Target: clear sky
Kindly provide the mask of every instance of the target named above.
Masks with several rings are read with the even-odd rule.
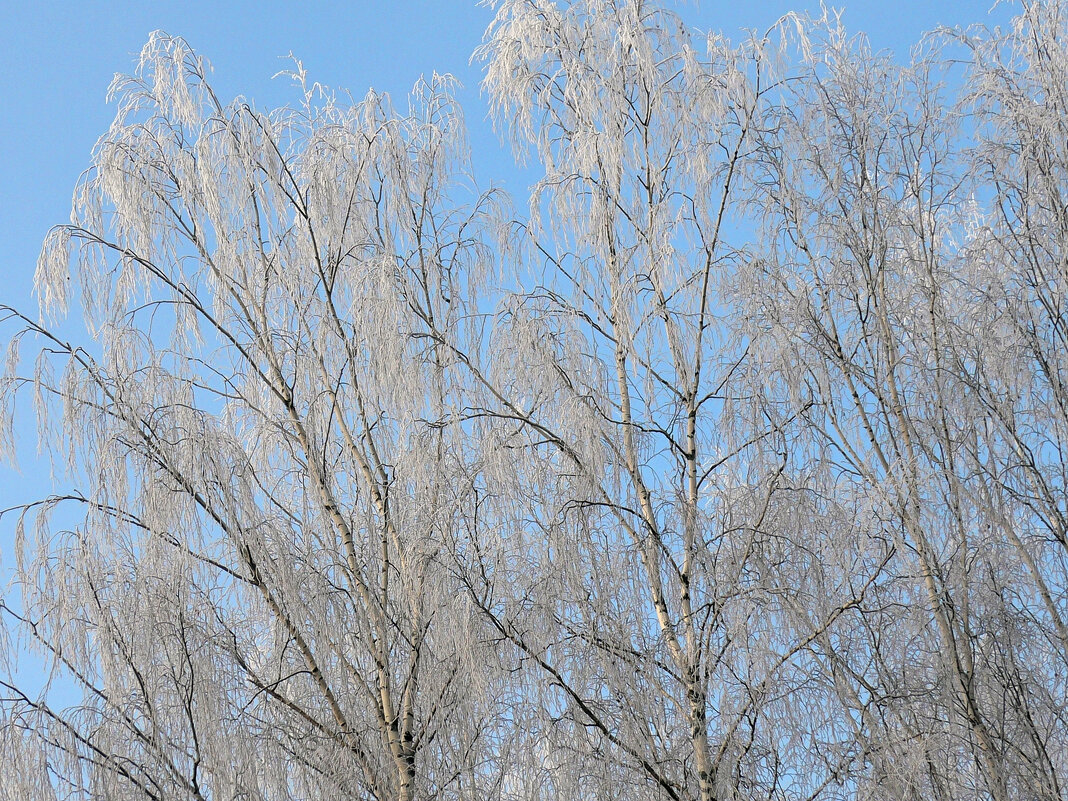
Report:
[[[42,238],[51,225],[68,220],[71,194],[79,174],[88,166],[91,148],[110,123],[114,109],[105,104],[105,92],[114,72],[128,72],[150,31],[158,29],[182,36],[214,65],[214,85],[224,100],[240,93],[260,106],[275,106],[294,98],[285,79],[270,80],[290,51],[302,59],[311,79],[362,96],[370,86],[402,97],[422,73],[451,72],[466,85],[461,97],[471,135],[477,180],[521,187],[521,180],[504,180],[514,171],[508,151],[499,147],[485,120],[485,107],[478,94],[479,70],[467,62],[492,17],[492,10],[467,0],[351,0],[347,2],[286,2],[241,0],[132,2],[125,0],[0,0],[0,301],[36,315],[31,278]],[[895,0],[854,0],[845,3],[844,21],[852,31],[867,31],[874,47],[906,52],[922,32],[939,24],[964,25],[1009,17],[1003,5],[987,16],[993,0]],[[675,4],[682,15],[700,29],[722,31],[734,39],[741,28],[766,28],[786,11],[818,10],[819,3],[806,0],[692,0]],[[34,421],[23,415],[20,426],[26,431],[20,473],[0,464],[0,508],[50,493],[49,468],[33,459]],[[0,565],[11,557],[13,517],[0,520]]]

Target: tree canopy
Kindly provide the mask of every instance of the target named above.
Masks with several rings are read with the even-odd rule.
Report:
[[[1068,752],[1068,3],[1023,1],[1010,28],[933,31],[903,64],[844,29],[836,15],[794,16],[738,42],[692,30],[672,9],[644,0],[501,0],[477,58],[493,121],[540,176],[526,199],[476,186],[451,78],[422,79],[404,104],[373,92],[357,102],[312,82],[296,62],[293,105],[267,110],[215,95],[205,61],[181,38],[153,33],[133,72],[112,84],[116,115],[75,192],[71,221],[50,231],[36,269],[40,315],[0,305],[9,356],[0,387],[0,446],[13,457],[24,395],[69,490],[4,513],[18,534],[16,583],[1,605],[0,800],[563,799],[961,799],[1064,801]],[[30,689],[12,666],[27,651],[46,662],[49,683]]]

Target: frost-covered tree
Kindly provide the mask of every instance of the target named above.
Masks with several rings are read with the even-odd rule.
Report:
[[[861,599],[883,563],[855,565],[851,585],[818,580],[820,547],[794,529],[818,525],[816,504],[797,492],[809,480],[782,410],[754,395],[749,342],[733,326],[727,296],[751,243],[738,217],[749,186],[753,149],[787,74],[786,48],[809,37],[801,21],[790,19],[738,47],[715,37],[702,42],[672,13],[647,3],[577,3],[566,7],[516,2],[503,4],[480,57],[488,64],[485,83],[495,111],[522,149],[532,149],[546,170],[532,193],[527,286],[509,298],[497,372],[510,400],[493,411],[501,421],[519,420],[539,464],[521,470],[520,503],[498,513],[532,532],[503,545],[502,566],[469,578],[487,616],[530,662],[551,719],[530,730],[535,749],[551,755],[548,765],[531,765],[528,787],[544,782],[544,797],[581,795],[710,799],[816,790],[842,768],[849,735],[820,713],[782,737],[781,724],[802,704],[823,709],[827,689],[811,685],[810,645]],[[801,757],[829,737],[827,755]],[[523,605],[508,604],[521,585]],[[856,535],[847,523],[844,542]]]
[[[835,638],[818,641],[816,652],[851,715],[869,772],[856,785],[870,797],[1062,798],[1068,752],[1065,706],[1065,660],[1064,485],[1063,350],[1064,302],[1063,215],[1057,206],[1068,163],[1049,146],[1064,140],[1061,101],[1067,68],[1062,8],[1028,5],[1009,33],[949,34],[903,69],[835,31],[805,59],[802,76],[761,136],[754,208],[764,226],[759,251],[743,276],[743,304],[770,396],[796,410],[799,433],[809,444],[805,459],[842,500],[864,498],[877,535],[890,543],[895,554],[867,603],[858,604]],[[965,74],[949,78],[964,86],[957,98],[947,92],[945,47],[964,49]]]
[[[444,77],[417,87],[405,114],[377,95],[345,107],[296,72],[303,101],[295,108],[260,113],[240,99],[225,105],[211,92],[203,63],[182,40],[154,34],[142,53],[136,73],[112,86],[118,116],[95,150],[93,167],[77,189],[72,223],[52,231],[38,266],[37,281],[46,322],[79,302],[92,344],[68,344],[43,323],[9,310],[22,327],[12,340],[12,362],[29,336],[43,345],[32,380],[10,379],[9,392],[30,383],[49,446],[79,480],[78,491],[30,508],[37,518],[33,544],[22,545],[23,602],[6,609],[64,676],[77,682],[85,699],[65,714],[11,686],[4,724],[48,745],[50,756],[22,777],[42,795],[76,788],[98,798],[417,797],[491,794],[498,754],[491,738],[497,675],[472,668],[492,659],[475,613],[442,555],[470,495],[458,476],[466,459],[462,430],[448,425],[464,402],[463,376],[432,334],[438,326],[478,349],[479,290],[488,267],[485,230],[494,220],[494,196],[465,193],[463,127]],[[59,504],[79,504],[84,517],[69,531],[52,531],[47,514]]]
[[[32,402],[43,442],[72,489],[6,514],[19,535],[16,592],[3,601],[4,656],[35,650],[55,683],[28,683],[16,668],[0,676],[0,748],[9,759],[0,799],[400,799],[1064,799],[1068,777],[1068,248],[1068,4],[1027,2],[1009,30],[943,31],[926,39],[905,66],[847,33],[834,15],[789,18],[738,43],[696,33],[668,8],[645,0],[502,0],[480,51],[491,114],[519,155],[540,165],[523,214],[498,193],[472,190],[462,120],[447,77],[419,83],[402,113],[383,95],[345,103],[294,68],[295,105],[266,112],[215,97],[204,64],[182,40],[154,34],[133,74],[112,87],[118,112],[75,196],[72,222],[51,232],[36,270],[41,316],[4,307],[10,343],[0,435],[11,452],[20,396]],[[62,322],[74,308],[85,325],[82,342]]]

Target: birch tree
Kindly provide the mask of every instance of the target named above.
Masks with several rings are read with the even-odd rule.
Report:
[[[1055,677],[1063,674],[1063,582],[1055,555],[1037,539],[1057,525],[1051,513],[1063,500],[1053,466],[1048,473],[1034,462],[1036,451],[1060,461],[1056,422],[1033,423],[1033,394],[1048,397],[1042,355],[1051,343],[1046,304],[1032,294],[1034,262],[995,246],[1028,231],[1001,174],[1017,171],[1017,159],[1000,146],[1006,121],[1027,95],[1003,84],[1049,80],[1041,59],[1004,64],[995,76],[991,56],[1053,40],[1056,23],[1037,7],[1028,7],[1012,35],[951,36],[973,54],[971,89],[959,102],[945,95],[943,51],[928,46],[907,70],[865,51],[839,29],[812,54],[808,78],[797,83],[774,134],[761,145],[764,174],[757,197],[766,223],[762,254],[751,263],[745,294],[769,359],[764,368],[778,397],[790,397],[839,493],[867,496],[896,554],[875,606],[858,605],[857,633],[843,645],[821,644],[820,655],[855,720],[871,768],[869,792],[879,797],[1062,797],[1064,759],[1063,688]],[[1037,509],[1022,499],[1017,479],[1023,472],[1046,491]],[[1016,132],[1016,148],[1032,141]]]
[[[1,677],[0,744],[20,778],[0,784],[0,799],[104,798],[615,799],[1064,799],[1068,756],[1068,659],[1066,318],[1068,5],[1025,2],[1009,29],[941,31],[924,38],[906,64],[847,31],[835,14],[787,17],[736,42],[694,31],[671,9],[645,0],[500,0],[477,59],[492,120],[538,178],[518,212],[501,193],[475,189],[451,78],[420,80],[403,111],[377,93],[345,102],[293,65],[294,105],[269,111],[215,97],[206,65],[183,40],[154,33],[134,73],[112,86],[118,113],[76,191],[72,221],[51,231],[36,271],[41,316],[3,306],[10,341],[0,439],[11,454],[25,399],[33,404],[42,444],[72,489],[3,514],[18,530],[17,590],[2,602],[5,657],[33,649],[50,671],[42,688],[11,668]],[[84,338],[71,336],[68,314],[84,323]]]
[[[858,558],[839,582],[821,563],[861,531],[848,520],[849,504],[824,509],[803,494],[815,479],[788,427],[790,412],[755,395],[748,342],[733,330],[728,287],[751,250],[741,213],[755,145],[786,78],[788,51],[807,47],[809,22],[793,17],[737,46],[715,36],[701,42],[674,14],[648,3],[590,1],[559,8],[550,3],[504,2],[482,51],[491,106],[520,151],[534,151],[545,173],[532,192],[527,289],[510,298],[502,333],[499,403],[488,412],[516,429],[535,459],[552,466],[534,470],[504,516],[532,520],[534,529],[504,546],[491,579],[482,568],[469,580],[483,610],[540,680],[544,710],[530,749],[550,756],[524,780],[547,797],[611,796],[700,799],[764,797],[842,787],[838,776],[851,759],[850,735],[832,715],[828,688],[811,682],[811,648],[876,582],[887,553]],[[845,530],[814,542],[823,514],[835,515]],[[796,717],[800,704],[811,708],[811,720]]]
[[[6,308],[7,320],[21,326],[12,340],[12,364],[28,338],[40,348],[32,378],[9,377],[6,390],[32,392],[46,445],[78,482],[78,490],[25,508],[17,526],[34,517],[32,544],[20,544],[22,604],[4,609],[63,680],[76,683],[83,700],[66,713],[6,682],[5,731],[23,730],[43,744],[47,755],[24,780],[40,793],[108,798],[485,797],[493,792],[494,772],[486,763],[495,676],[471,669],[483,659],[478,622],[439,554],[466,496],[452,475],[463,450],[446,424],[465,392],[446,354],[427,333],[432,324],[478,346],[478,289],[488,264],[481,234],[495,219],[495,198],[462,189],[466,165],[462,123],[446,77],[418,84],[405,114],[376,94],[346,106],[294,68],[299,102],[292,109],[258,112],[240,98],[225,105],[213,94],[205,63],[181,40],[156,33],[144,48],[136,72],[111,87],[118,112],[76,194],[72,223],[52,230],[36,271],[43,321]],[[51,324],[78,302],[91,340],[74,345]],[[81,508],[71,530],[52,530],[48,514],[59,505]]]

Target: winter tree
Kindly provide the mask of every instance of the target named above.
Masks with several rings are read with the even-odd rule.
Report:
[[[293,105],[268,111],[216,97],[205,62],[181,39],[154,33],[132,74],[111,87],[117,114],[76,191],[71,222],[50,232],[36,270],[40,314],[2,306],[9,345],[0,438],[11,457],[26,398],[68,490],[4,513],[18,533],[16,581],[2,603],[6,672],[0,675],[1,799],[695,799],[1064,799],[1068,777],[1068,115],[1068,4],[1024,2],[1010,29],[933,32],[904,64],[846,31],[836,16],[790,17],[739,42],[696,32],[670,9],[642,0],[503,0],[477,54],[493,120],[540,176],[524,203],[474,188],[461,114],[447,76],[420,82],[403,105],[375,93],[353,103],[310,81],[296,62]],[[31,651],[49,667],[44,687],[27,685],[16,661]],[[70,316],[82,322],[83,340],[65,335]]]
[[[73,224],[55,229],[40,260],[38,278],[46,315],[62,314],[77,284],[92,347],[61,343],[44,324],[10,311],[24,325],[12,345],[32,334],[45,343],[32,383],[39,410],[55,409],[55,441],[87,484],[69,497],[46,499],[36,511],[38,529],[22,570],[36,574],[18,617],[53,660],[84,688],[84,704],[65,717],[14,689],[8,730],[26,729],[47,740],[62,762],[40,761],[24,775],[43,795],[62,782],[107,798],[334,796],[404,798],[451,792],[485,793],[490,744],[496,675],[471,668],[492,660],[472,607],[454,585],[443,551],[469,494],[456,477],[465,460],[460,430],[446,425],[465,396],[447,352],[430,336],[436,325],[478,343],[477,294],[487,267],[486,230],[495,220],[493,195],[454,200],[464,170],[461,123],[445,78],[418,87],[406,114],[374,94],[354,106],[340,106],[296,73],[304,97],[297,108],[260,113],[239,100],[224,106],[212,93],[202,61],[180,40],[155,34],[146,46],[135,74],[114,84],[117,120],[96,148],[94,167],[77,191]],[[81,504],[85,521],[70,532],[49,532],[46,512],[57,503]]]

